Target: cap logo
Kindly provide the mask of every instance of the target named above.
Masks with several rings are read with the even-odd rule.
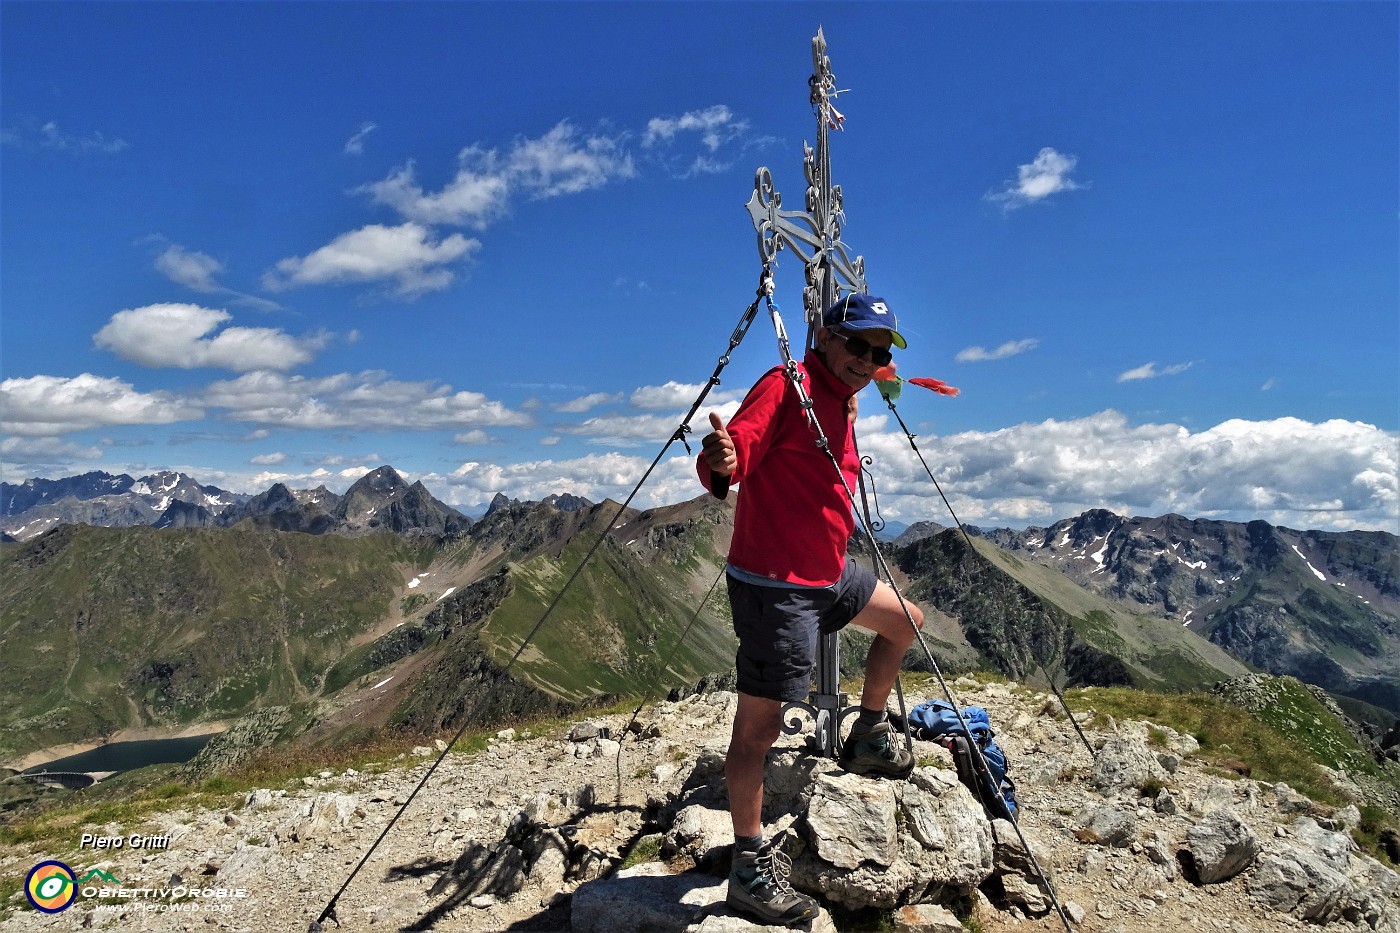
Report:
[[[884,302],[873,302],[871,305],[871,310],[875,313],[883,315],[888,313],[888,309]]]

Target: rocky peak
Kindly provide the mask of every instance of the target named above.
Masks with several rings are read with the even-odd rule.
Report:
[[[946,530],[945,526],[933,521],[917,521],[906,528],[895,538],[893,543],[899,547],[914,543],[924,538],[936,535]]]
[[[471,524],[469,519],[435,498],[419,480],[410,484],[391,466],[383,466],[357,480],[334,507],[332,513],[337,523],[337,531],[353,534],[382,529],[402,534],[452,535],[465,531]]]
[[[341,497],[327,489],[323,484],[311,490],[294,490],[293,494],[298,502],[307,505],[316,505],[328,510],[333,509]]]
[[[1055,527],[1064,526],[1061,531],[1068,531],[1070,544],[1076,547],[1082,547],[1110,536],[1119,530],[1127,520],[1113,512],[1103,509],[1094,509],[1085,512],[1066,523],[1061,523]]]
[[[216,516],[202,506],[180,500],[174,500],[153,524],[153,527],[160,529],[168,528],[207,527],[217,524]]]
[[[277,482],[264,493],[255,498],[261,503],[263,509],[270,511],[285,508],[291,508],[300,502],[300,498],[285,484]]]
[[[561,511],[578,511],[590,508],[595,504],[586,498],[567,493],[556,493],[545,497],[542,502]]]
[[[384,465],[361,477],[346,492],[344,499],[362,499],[383,500],[401,493],[409,486],[404,479],[392,466]]]
[[[267,514],[279,511],[297,508],[298,499],[284,483],[276,482],[265,491],[254,496],[242,503],[228,508],[219,516],[223,524],[232,524],[247,517]]]
[[[228,527],[250,518],[255,525],[281,531],[293,531],[314,534],[321,534],[333,530],[334,522],[325,509],[313,502],[304,502],[298,493],[279,481],[263,492],[227,509],[219,515],[218,524]]]
[[[407,490],[408,484],[396,470],[386,465],[363,476],[348,489],[335,509],[335,513],[341,520],[363,521],[384,505]]]
[[[523,504],[519,500],[507,497],[502,493],[498,492],[493,497],[482,519],[490,516],[499,511],[509,509],[514,506],[519,506]]]

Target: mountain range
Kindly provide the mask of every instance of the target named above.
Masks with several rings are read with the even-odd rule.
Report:
[[[1256,668],[1274,674],[1291,674],[1340,696],[1400,713],[1400,558],[1395,535],[1371,531],[1335,532],[1299,531],[1258,521],[1239,523],[1189,519],[1174,515],[1152,518],[1125,518],[1104,510],[1094,510],[1045,528],[987,532],[982,537],[1012,555],[1058,571],[1085,589],[1120,604],[1175,621]]]
[[[404,534],[453,535],[467,530],[470,519],[433,497],[420,482],[410,484],[390,466],[383,466],[361,477],[341,496],[321,487],[311,490],[293,490],[279,482],[256,496],[230,493],[215,486],[205,486],[182,473],[164,472],[136,479],[96,472],[59,480],[31,479],[17,486],[0,482],[0,531],[14,540],[29,540],[61,524],[81,524],[115,528],[150,525],[156,528],[230,527],[246,520],[261,528],[317,534],[360,534],[382,529]]]
[[[125,474],[115,475],[97,471],[56,480],[33,478],[18,484],[0,483],[0,533],[16,540],[28,540],[62,524],[86,524],[110,527],[159,524],[173,505],[178,513],[189,513],[192,506],[212,516],[248,498],[216,487],[203,485],[182,473],[163,471],[135,479]]]
[[[385,726],[431,730],[462,719],[555,709],[624,694],[662,692],[731,670],[733,643],[725,597],[713,594],[732,532],[732,504],[706,497],[644,512],[562,494],[540,503],[496,497],[475,523],[385,465],[361,478],[344,495],[275,485],[257,496],[236,496],[170,472],[134,479],[98,474],[1,486],[4,530],[18,532],[0,551],[0,756],[138,727],[228,720],[271,705],[295,711],[279,730],[327,739]],[[1020,680],[1198,690],[1258,668],[1320,684],[1377,735],[1400,718],[1400,554],[1395,536],[1380,532],[1326,533],[1170,516],[1128,519],[1099,509],[1042,529],[963,532],[920,521],[881,544],[900,586],[926,609],[925,638],[945,672],[991,667]],[[859,634],[844,657],[859,661]],[[929,666],[911,653],[909,667]]]

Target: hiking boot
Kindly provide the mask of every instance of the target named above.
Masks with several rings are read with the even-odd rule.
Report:
[[[734,851],[725,904],[734,910],[763,923],[790,926],[814,919],[819,913],[814,899],[795,891],[787,881],[791,867],[791,860],[770,841],[765,843],[756,851]]]
[[[899,747],[893,739],[894,729],[887,720],[876,725],[869,732],[857,732],[853,729],[842,748],[839,763],[844,770],[856,774],[895,777],[903,780],[909,776],[915,765],[914,757],[910,751]]]

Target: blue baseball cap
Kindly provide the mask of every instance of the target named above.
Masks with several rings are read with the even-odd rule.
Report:
[[[823,327],[839,327],[844,330],[855,331],[881,329],[891,332],[893,346],[902,349],[907,349],[906,341],[897,330],[898,324],[896,316],[883,299],[863,293],[853,293],[836,301],[823,315]]]

